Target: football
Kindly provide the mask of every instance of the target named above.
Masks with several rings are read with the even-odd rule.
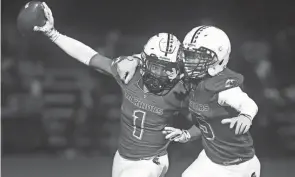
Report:
[[[38,1],[30,1],[25,5],[23,6],[18,15],[17,20],[17,27],[20,33],[25,36],[28,35],[32,34],[34,26],[42,26],[45,24],[46,20],[46,18],[44,14],[42,2]]]

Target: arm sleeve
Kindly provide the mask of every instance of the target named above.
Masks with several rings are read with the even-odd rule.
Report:
[[[110,74],[112,73],[111,66],[112,61],[111,59],[101,55],[94,50],[90,47],[77,40],[70,37],[64,35],[60,35],[55,41],[54,39],[54,43],[58,46],[66,53],[70,56],[83,63],[87,65],[89,65],[93,67],[99,71],[103,73]]]
[[[97,54],[97,52],[88,46],[77,40],[70,37],[64,35],[60,35],[54,42],[57,46],[61,48],[62,50],[70,56],[87,65],[89,65],[90,61],[93,56]]]
[[[218,93],[218,103],[222,106],[229,106],[235,109],[242,114],[248,115],[252,119],[254,118],[258,111],[258,107],[254,101],[244,92],[242,91],[240,87],[235,87]]]

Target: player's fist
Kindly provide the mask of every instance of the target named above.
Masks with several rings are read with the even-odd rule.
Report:
[[[130,83],[129,82],[133,77],[135,73],[136,69],[139,64],[139,59],[133,56],[129,56],[124,58],[123,59],[118,61],[117,64],[117,71],[119,75],[121,80],[126,84]]]
[[[224,119],[220,122],[223,124],[230,124],[230,129],[232,129],[236,124],[235,133],[237,135],[239,135],[244,134],[249,131],[250,128],[252,124],[252,119],[247,116],[242,114],[237,117],[232,118]]]
[[[165,135],[165,139],[169,139],[170,141],[181,142],[179,143],[184,143],[188,142],[191,137],[188,131],[184,130],[182,130],[172,127],[165,127],[163,131],[161,132]]]
[[[54,27],[54,20],[51,10],[47,5],[45,2],[42,2],[43,9],[45,17],[46,17],[46,21],[45,25],[41,26],[36,26],[34,27],[34,31],[38,31],[46,33],[53,29]]]
[[[43,9],[45,17],[46,17],[46,21],[45,25],[41,26],[35,26],[32,30],[42,32],[47,36],[53,41],[55,41],[60,34],[55,30],[54,25],[54,20],[51,9],[49,8],[45,2],[42,2]]]

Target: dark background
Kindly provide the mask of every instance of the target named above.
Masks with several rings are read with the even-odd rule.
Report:
[[[231,39],[232,51],[229,67],[245,76],[245,90],[259,105],[259,113],[255,119],[251,130],[258,156],[262,163],[262,177],[279,176],[294,177],[295,155],[295,83],[295,41],[295,2],[290,1],[232,0],[182,1],[150,1],[46,0],[55,18],[55,27],[62,33],[81,41],[107,56],[113,58],[140,52],[149,37],[159,32],[172,32],[182,41],[186,33],[194,27],[205,24],[214,25],[224,30]],[[2,172],[4,177],[35,176],[83,176],[87,177],[102,176],[110,176],[112,157],[117,147],[120,99],[121,95],[120,89],[114,80],[98,73],[69,57],[42,35],[36,35],[30,38],[22,38],[16,28],[16,18],[20,8],[28,1],[20,0],[3,0],[1,8],[2,27],[1,32],[2,53],[1,62],[1,94]],[[171,164],[168,176],[179,176],[186,167],[196,158],[202,147],[199,140],[185,145],[174,144],[169,147]],[[181,119],[175,121],[180,126],[187,126]]]

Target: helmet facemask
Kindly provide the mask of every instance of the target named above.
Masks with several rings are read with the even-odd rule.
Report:
[[[199,47],[201,48],[195,49],[184,48],[184,70],[187,78],[188,77],[190,79],[200,79],[208,75],[208,69],[213,66],[219,61],[215,52],[209,49],[204,47]]]
[[[150,92],[156,95],[161,96],[165,95],[170,92],[171,89],[179,82],[180,78],[180,60],[174,63],[169,61],[164,61],[164,59],[160,59],[153,55],[148,55],[143,52],[142,55],[143,62],[142,66],[143,74],[143,82],[145,86],[149,91]]]

